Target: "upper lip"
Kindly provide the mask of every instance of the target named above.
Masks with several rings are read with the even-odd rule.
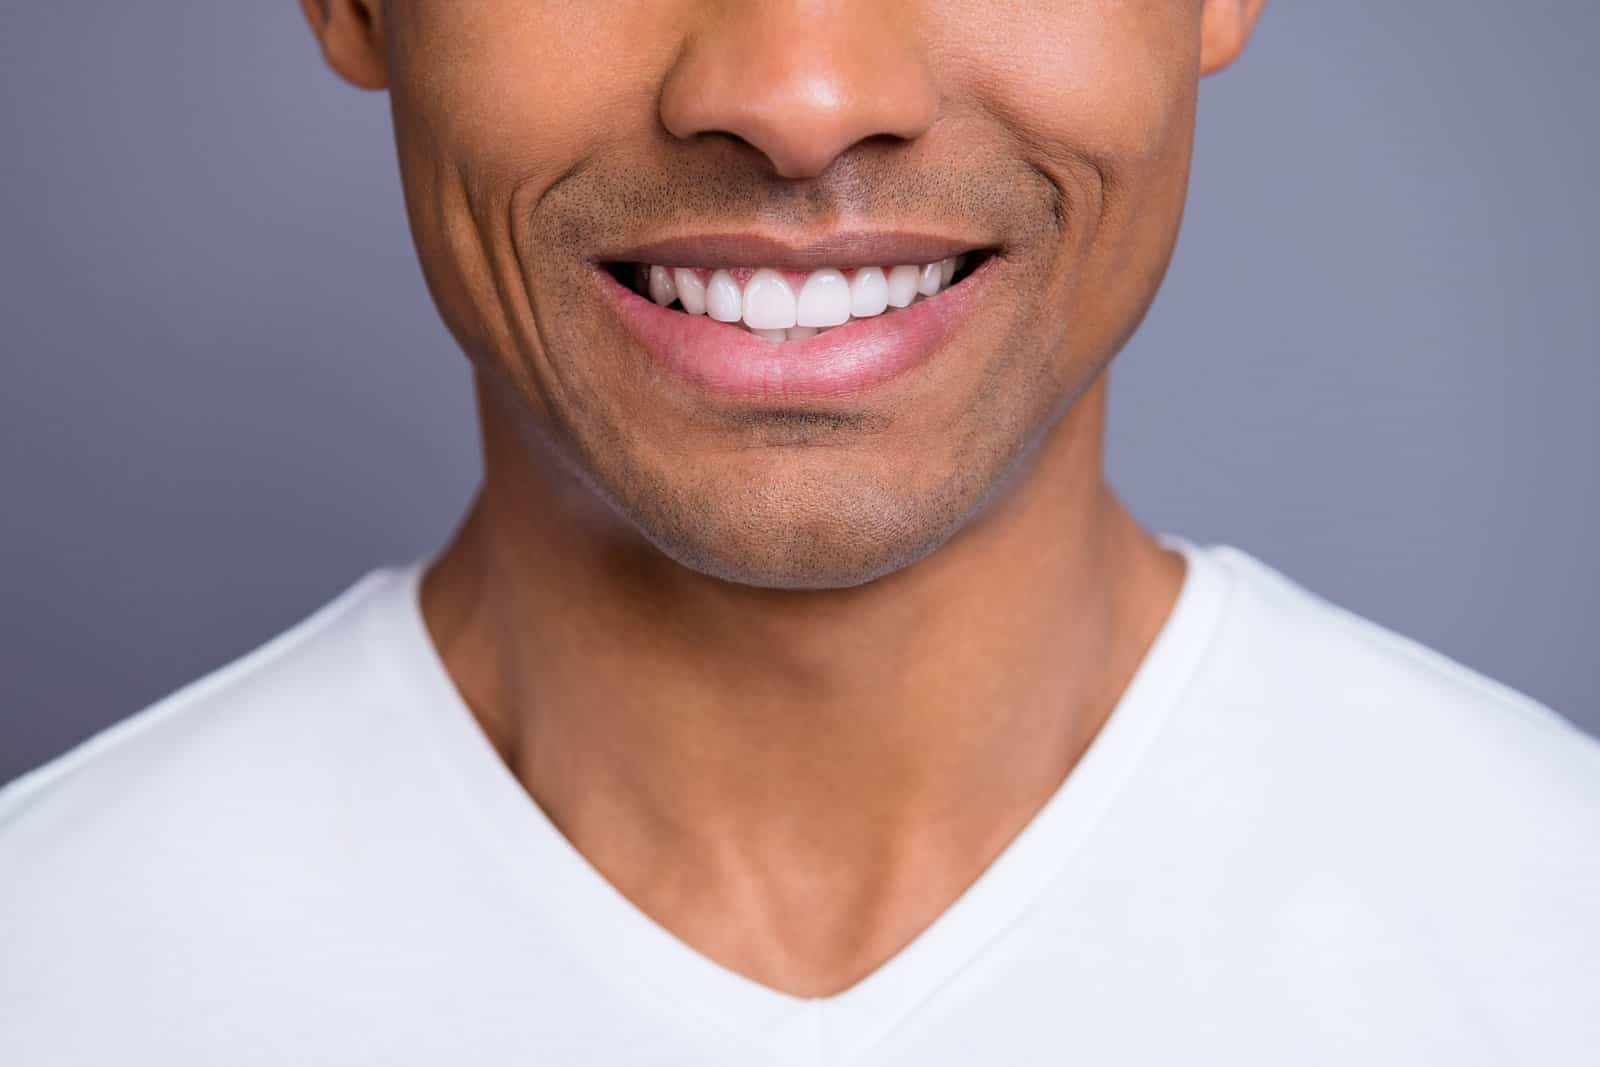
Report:
[[[767,267],[804,272],[827,267],[844,268],[929,263],[989,247],[974,240],[899,231],[846,231],[799,239],[784,239],[757,233],[718,232],[672,237],[610,252],[596,258],[603,262],[635,262],[666,266],[711,269],[745,267]]]

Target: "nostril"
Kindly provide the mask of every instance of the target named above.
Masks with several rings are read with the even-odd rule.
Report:
[[[777,179],[796,181],[818,177],[840,156],[871,141],[872,151],[913,142],[929,130],[938,116],[940,96],[924,54],[884,5],[843,4],[819,21],[814,5],[754,4],[707,5],[722,10],[682,43],[659,89],[657,107],[661,127],[676,140],[723,149],[725,140],[764,155]]]

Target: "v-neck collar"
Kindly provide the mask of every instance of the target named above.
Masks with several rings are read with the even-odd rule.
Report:
[[[715,962],[657,923],[604,878],[550,820],[503,763],[458,691],[430,637],[420,608],[420,583],[432,556],[392,569],[377,606],[388,669],[404,687],[397,698],[417,716],[446,775],[531,905],[547,913],[580,958],[596,962],[656,1009],[695,1019],[706,1037],[749,1062],[793,1064],[844,1063],[872,1047],[1026,913],[1067,865],[1161,726],[1202,655],[1223,610],[1228,572],[1204,549],[1176,535],[1161,534],[1161,543],[1184,554],[1187,564],[1179,597],[1115,708],[1060,787],[972,884],[907,946],[849,989],[829,997],[805,998],[775,990]]]

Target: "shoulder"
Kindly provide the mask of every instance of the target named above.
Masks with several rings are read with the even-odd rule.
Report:
[[[1307,588],[1238,547],[1218,545],[1205,550],[1228,575],[1230,601],[1214,662],[1241,699],[1272,702],[1294,721],[1326,726],[1376,744],[1380,731],[1386,747],[1416,760],[1434,755],[1446,763],[1477,753],[1483,758],[1537,765],[1544,771],[1592,779],[1600,765],[1600,744],[1555,710],[1419,642],[1361,616]]]
[[[1567,1047],[1595,1035],[1593,963],[1600,951],[1600,746],[1557,712],[1429,648],[1335,604],[1238,549],[1212,545],[1194,555],[1221,602],[1198,663],[1144,765],[1146,789],[1130,791],[1128,838],[1161,836],[1185,896],[1206,902],[1207,919],[1224,933],[1214,952],[1226,955],[1242,944],[1309,983],[1322,1003],[1361,1005],[1372,1021],[1392,1017],[1397,1025],[1468,1025],[1522,1048]]]
[[[1516,909],[1537,898],[1583,920],[1600,935],[1600,911],[1586,898],[1600,878],[1600,744],[1555,710],[1419,643],[1333,603],[1237,548],[1214,546],[1201,550],[1226,573],[1228,602],[1192,694],[1222,732],[1250,754],[1229,756],[1242,775],[1254,775],[1307,827],[1344,839],[1386,843],[1385,850],[1406,856],[1395,868],[1431,871],[1430,885],[1457,884],[1451,898]]]
[[[408,694],[418,690],[404,666],[416,648],[409,605],[412,567],[371,571],[299,623],[254,650],[100,733],[0,790],[0,1005],[19,1005],[26,1025],[0,1028],[0,1062],[91,1062],[119,1043],[136,1050],[159,1046],[185,1063],[183,1049],[208,1063],[262,1011],[286,1018],[317,1012],[346,990],[324,987],[307,968],[347,966],[367,946],[386,943],[370,930],[352,941],[355,925],[376,920],[375,893],[415,877],[415,831],[436,794],[423,787],[428,749],[415,736]],[[358,969],[339,978],[365,990],[377,976]]]
[[[60,893],[70,883],[89,890],[106,879],[72,877],[88,868],[137,880],[139,870],[191,870],[210,847],[237,840],[313,803],[361,730],[360,719],[381,705],[371,661],[372,609],[398,578],[393,569],[372,571],[306,618],[249,653],[91,737],[73,749],[0,788],[0,867],[29,871],[27,880],[0,880],[0,902],[14,914],[25,908],[19,895]]]

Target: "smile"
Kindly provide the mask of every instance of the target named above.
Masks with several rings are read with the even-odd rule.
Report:
[[[931,263],[859,268],[848,272],[831,266],[806,273],[767,268],[702,269],[633,263],[630,288],[664,307],[672,307],[690,315],[706,315],[719,322],[740,324],[762,339],[771,342],[803,340],[855,320],[873,318],[940,294],[964,271],[966,255],[958,255]]]
[[[931,359],[972,306],[995,258],[987,250],[919,239],[846,241],[808,250],[782,249],[767,242],[712,239],[701,242],[677,242],[602,261],[597,275],[624,324],[662,368],[728,400],[787,404],[845,396],[882,384]],[[848,252],[831,265],[812,266],[836,248]]]

